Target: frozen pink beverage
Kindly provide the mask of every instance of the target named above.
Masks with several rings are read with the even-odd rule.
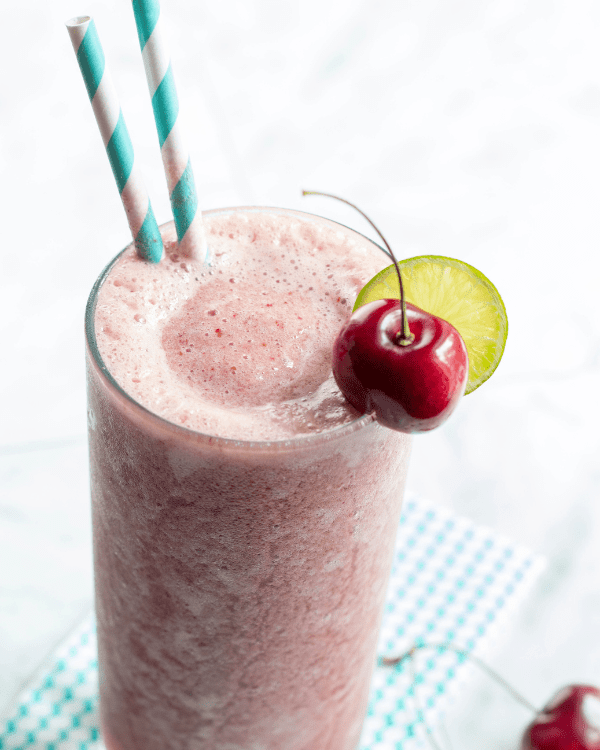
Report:
[[[102,727],[108,750],[356,750],[363,722],[410,451],[410,436],[380,427],[371,415],[359,416],[340,394],[331,375],[331,347],[362,285],[382,267],[381,250],[359,234],[330,221],[299,212],[274,209],[229,209],[204,213],[212,262],[205,266],[179,256],[172,226],[162,228],[167,254],[158,266],[140,260],[130,246],[103,272],[90,297],[86,318],[91,469]]]

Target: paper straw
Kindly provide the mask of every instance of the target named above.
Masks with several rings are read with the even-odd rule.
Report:
[[[137,253],[142,259],[156,263],[160,261],[163,251],[163,243],[147,192],[135,164],[133,148],[116,92],[106,65],[103,51],[93,19],[88,16],[71,18],[66,24],[75,52],[125,210]]]
[[[133,8],[146,74],[169,192],[173,214],[182,255],[202,260],[206,260],[207,246],[201,213],[198,208],[198,202],[190,158],[180,131],[179,120],[179,105],[170,58],[161,33],[159,0],[132,0]]]

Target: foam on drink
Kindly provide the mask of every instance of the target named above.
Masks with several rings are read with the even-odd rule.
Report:
[[[179,256],[173,225],[163,227],[166,255],[157,267],[140,261],[131,247],[124,252],[101,288],[96,309],[96,334],[100,352],[114,379],[131,396],[158,416],[196,431],[234,439],[275,440],[327,430],[355,419],[357,414],[338,390],[331,374],[331,347],[361,287],[381,266],[381,254],[359,234],[351,236],[332,223],[299,214],[290,222],[282,223],[276,214],[252,210],[217,213],[205,217],[212,264],[208,265]]]

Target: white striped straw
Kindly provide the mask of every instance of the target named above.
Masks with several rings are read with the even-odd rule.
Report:
[[[132,0],[133,7],[154,115],[180,249],[183,255],[206,261],[207,247],[201,213],[199,209],[194,179],[189,154],[184,142],[179,124],[179,105],[170,58],[162,37],[160,23],[160,6],[158,0]]]
[[[71,18],[66,24],[75,52],[125,210],[138,255],[142,258],[155,263],[161,260],[163,250],[163,243],[147,192],[135,163],[133,148],[113,83],[105,62],[104,55],[93,18],[87,16]]]

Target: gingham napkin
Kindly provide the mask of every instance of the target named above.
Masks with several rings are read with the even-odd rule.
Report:
[[[394,564],[379,645],[381,656],[398,656],[417,644],[450,644],[485,658],[499,628],[504,625],[543,567],[543,558],[486,529],[423,500],[408,496],[399,529]],[[103,750],[98,724],[96,639],[94,621],[92,616],[71,635],[56,654],[51,666],[40,673],[18,700],[7,722],[0,725],[0,750]],[[472,665],[462,656],[443,647],[419,650],[412,669],[407,661],[395,667],[377,667],[371,688],[371,700],[359,750],[410,750],[427,746],[425,727],[434,728],[442,718],[450,697],[469,675]]]

